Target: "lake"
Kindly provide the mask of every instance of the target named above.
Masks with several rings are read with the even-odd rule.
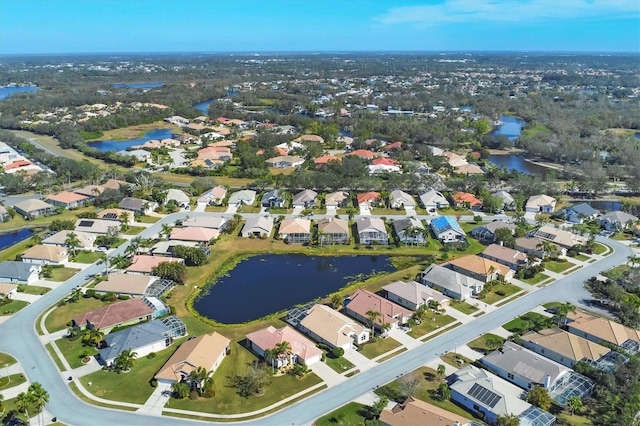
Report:
[[[524,123],[524,121],[514,117],[503,115],[499,119],[503,124],[495,131],[493,132],[493,136],[496,137],[500,135],[504,135],[510,140],[512,141],[520,137]]]
[[[634,134],[635,138],[640,140],[640,132],[637,132]]]
[[[193,108],[197,109],[204,113],[206,115],[208,115],[208,111],[209,107],[214,100],[212,99],[213,100],[209,100],[195,104],[194,103]]]
[[[0,250],[2,250],[31,237],[33,233],[33,230],[29,228],[25,228],[18,231],[0,234]]]
[[[489,155],[488,161],[499,167],[517,171],[524,174],[543,175],[551,169],[543,166],[537,165],[525,160],[522,156],[515,154],[506,154],[504,155]]]
[[[141,145],[150,140],[157,139],[159,140],[172,137],[172,133],[170,129],[156,129],[146,133],[142,138],[127,140],[108,140],[92,142],[87,143],[88,146],[102,152],[121,151],[137,145]]]
[[[323,297],[344,287],[359,274],[369,275],[373,272],[391,272],[396,270],[387,256],[342,256],[338,257],[320,256],[310,256],[299,254],[286,254],[282,255],[268,254],[251,257],[239,263],[228,275],[221,278],[198,298],[194,303],[195,310],[205,316],[221,323],[232,324],[250,321]]]
[[[573,200],[569,203],[574,204],[586,203],[595,209],[602,212],[607,212],[616,211],[620,210],[621,206],[621,201],[593,200]]]
[[[147,89],[156,88],[164,86],[164,83],[160,82],[144,82],[140,83],[116,83],[111,85],[115,88],[128,88],[133,90],[142,89]]]
[[[4,87],[0,88],[0,100],[4,100],[17,93],[27,93],[36,92],[40,89],[35,86],[22,86],[18,87]]]

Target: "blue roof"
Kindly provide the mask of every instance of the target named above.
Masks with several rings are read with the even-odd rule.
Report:
[[[445,232],[450,229],[452,229],[465,235],[465,233],[458,223],[453,217],[447,216],[439,216],[431,221],[431,226],[434,231],[438,234]]]

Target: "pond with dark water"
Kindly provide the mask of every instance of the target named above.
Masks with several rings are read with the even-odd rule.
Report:
[[[194,108],[200,111],[206,115],[208,112],[209,107],[214,101],[213,99],[202,102],[193,105],[193,109]]]
[[[146,133],[142,138],[126,140],[108,140],[92,142],[87,143],[88,146],[102,152],[118,151],[125,150],[133,146],[141,145],[150,140],[160,140],[173,137],[170,129],[156,129]]]
[[[0,250],[2,250],[29,238],[33,235],[33,230],[28,228],[24,228],[17,231],[0,234]]]
[[[508,170],[513,170],[521,173],[542,176],[552,169],[535,164],[528,161],[522,156],[515,154],[505,154],[503,155],[489,155],[487,160],[493,164],[501,168],[505,168]]]
[[[203,292],[194,303],[195,310],[204,316],[221,323],[230,324],[248,322],[328,295],[344,287],[350,282],[378,272],[391,272],[397,270],[390,262],[389,256],[309,256],[301,254],[268,254],[250,257],[242,261],[232,270]]]
[[[498,119],[503,123],[496,131],[493,132],[493,136],[497,137],[497,136],[501,135],[505,136],[512,141],[520,137],[524,123],[524,121],[520,119],[504,115]]]

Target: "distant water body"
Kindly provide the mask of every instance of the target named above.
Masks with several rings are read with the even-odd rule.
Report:
[[[28,238],[33,234],[33,229],[25,228],[18,231],[0,234],[0,250],[2,250],[24,240]]]
[[[199,110],[205,114],[208,114],[208,111],[209,107],[214,100],[212,99],[213,100],[208,100],[200,103],[194,104],[193,107],[198,110]]]
[[[146,133],[142,138],[126,140],[108,140],[92,142],[88,142],[88,146],[102,152],[108,152],[125,150],[133,146],[141,145],[150,140],[171,138],[172,136],[171,130],[167,129],[157,129]]]
[[[503,115],[499,119],[503,124],[495,131],[494,131],[492,135],[496,137],[500,135],[506,136],[511,142],[521,136],[522,128],[524,124],[524,121],[514,117]]]
[[[119,88],[140,89],[147,89],[156,88],[164,86],[164,83],[160,82],[143,82],[141,83],[116,83],[112,85],[115,88]]]
[[[515,154],[507,154],[503,155],[489,155],[488,161],[499,167],[504,168],[526,174],[537,175],[541,176],[550,170],[549,168],[535,164],[525,160],[522,156]]]
[[[36,92],[40,89],[35,86],[21,86],[19,87],[6,87],[0,88],[0,100],[6,99],[15,94],[20,93],[29,93]]]

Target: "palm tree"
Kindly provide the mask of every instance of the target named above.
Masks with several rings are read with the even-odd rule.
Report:
[[[30,418],[28,411],[28,407],[30,406],[32,402],[30,394],[23,392],[17,395],[15,402],[16,404],[16,408],[17,408],[19,412],[23,412],[25,413],[27,418]]]
[[[67,234],[65,241],[65,245],[72,250],[72,256],[75,257],[76,253],[76,248],[77,248],[81,246],[81,242],[78,236],[75,232],[71,232]]]
[[[579,396],[575,395],[571,395],[567,400],[567,406],[568,406],[570,410],[570,414],[572,415],[582,407],[582,401]]]
[[[271,364],[272,370],[275,374],[275,367],[274,363],[276,356],[275,348],[273,349],[266,349],[264,352],[264,356],[265,360],[269,360]]]
[[[40,415],[42,412],[44,407],[49,400],[49,396],[48,392],[44,389],[40,383],[34,382],[29,386],[28,391],[29,398],[34,405],[37,411],[38,415],[38,419],[40,422]],[[43,423],[44,425],[44,419],[42,419]]]
[[[189,376],[188,380],[192,388],[195,386],[198,390],[198,391],[201,396],[204,390],[204,385],[206,381],[210,374],[206,369],[202,367],[198,367],[197,369],[192,371]]]
[[[373,338],[374,334],[374,328],[376,320],[382,315],[379,311],[370,310],[366,312],[366,315],[370,322],[371,330],[371,335]]]
[[[282,341],[273,348],[275,352],[275,356],[279,359],[285,359],[287,364],[293,364],[291,359],[292,353],[292,348],[290,343],[286,341]]]
[[[439,309],[440,307],[440,303],[436,300],[434,299],[432,299],[428,301],[427,306],[432,312],[432,318],[435,322],[435,314]]]
[[[575,313],[576,311],[576,307],[572,304],[570,302],[566,302],[562,304],[557,308],[556,314],[558,318],[558,327],[559,327],[566,324],[566,318],[568,313],[570,312]]]
[[[132,351],[131,349],[124,350],[115,358],[114,362],[115,368],[119,371],[123,371],[127,372],[130,371],[137,357],[137,353]]]
[[[121,255],[116,255],[111,258],[111,265],[118,269],[123,267],[128,261],[128,259]]]
[[[82,288],[80,287],[75,287],[72,291],[70,296],[70,300],[75,303],[79,301],[83,294]]]
[[[444,377],[446,373],[446,369],[445,365],[441,364],[440,363],[437,367],[436,374],[437,378],[440,380]]]
[[[164,235],[166,239],[168,239],[170,234],[171,234],[172,228],[170,225],[165,223],[164,225],[163,223],[160,233],[160,235]]]
[[[42,240],[42,235],[38,233],[34,233],[30,239],[30,240],[34,245],[38,245],[41,244]]]
[[[510,414],[499,415],[497,418],[497,423],[495,423],[499,426],[519,426],[520,424],[520,418],[517,416],[513,414],[509,413]]]
[[[100,329],[96,328],[94,329],[89,329],[85,330],[85,333],[83,337],[83,342],[87,344],[92,344],[99,348],[101,343],[104,339],[104,333]]]

